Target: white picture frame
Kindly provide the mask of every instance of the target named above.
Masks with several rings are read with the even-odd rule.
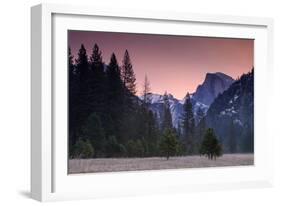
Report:
[[[32,58],[31,62],[32,80],[31,91],[32,95],[31,104],[32,111],[31,120],[32,125],[31,134],[31,198],[41,201],[80,199],[129,195],[198,191],[203,191],[273,186],[273,134],[269,131],[267,109],[269,96],[266,101],[263,97],[264,93],[272,87],[273,68],[272,64],[273,38],[273,20],[266,18],[225,16],[217,15],[207,15],[171,12],[164,12],[116,10],[108,8],[94,8],[90,7],[50,4],[41,4],[31,8],[31,42]],[[218,168],[188,169],[130,172],[121,172],[102,174],[67,175],[67,150],[66,127],[67,110],[63,109],[66,105],[67,93],[67,78],[65,74],[67,67],[67,40],[66,31],[73,28],[84,30],[117,31],[141,33],[147,33],[208,36],[246,38],[255,38],[255,161],[254,166]],[[173,28],[173,31],[167,30],[167,27]],[[118,27],[114,23],[118,22]]]

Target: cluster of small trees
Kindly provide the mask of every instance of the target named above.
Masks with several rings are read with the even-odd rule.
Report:
[[[217,147],[214,142],[211,144],[205,144],[202,138],[206,128],[204,121],[204,112],[198,125],[196,127],[193,115],[191,99],[187,96],[184,106],[184,111],[182,125],[177,129],[173,127],[168,96],[165,92],[163,96],[163,115],[160,122],[157,116],[153,113],[149,107],[151,103],[150,96],[150,85],[147,77],[145,77],[141,101],[137,96],[136,79],[128,50],[126,50],[122,61],[122,65],[119,64],[114,53],[112,53],[109,64],[105,64],[102,58],[102,54],[97,44],[94,45],[89,58],[83,43],[75,60],[69,48],[69,108],[69,158],[76,158],[120,157],[138,157],[163,156],[169,159],[170,156],[191,154],[199,154],[199,152],[211,158],[219,156],[219,152],[214,153],[213,150],[209,154],[209,148]]]

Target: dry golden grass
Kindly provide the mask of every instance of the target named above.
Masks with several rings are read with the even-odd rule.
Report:
[[[201,156],[192,156],[176,157],[172,157],[168,160],[165,158],[156,157],[144,158],[109,158],[87,159],[73,159],[69,160],[69,174],[80,173],[105,172],[128,171],[151,170],[167,169],[190,168],[214,167],[233,166],[254,165],[254,154],[226,154],[214,160],[209,160],[205,157]]]

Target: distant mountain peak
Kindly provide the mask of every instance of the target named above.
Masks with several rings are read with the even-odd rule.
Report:
[[[210,105],[217,96],[224,91],[229,88],[230,85],[234,82],[233,78],[225,74],[220,72],[215,72],[217,73],[208,73],[206,74],[204,82],[197,87],[196,92],[192,95],[195,100],[200,102],[206,105]]]
[[[206,81],[216,78],[217,78],[221,79],[225,81],[229,81],[233,82],[234,80],[232,77],[221,72],[216,72],[214,73],[207,73],[205,77],[205,79],[203,83]]]

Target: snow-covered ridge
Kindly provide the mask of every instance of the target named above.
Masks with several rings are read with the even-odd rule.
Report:
[[[174,127],[178,128],[178,125],[181,124],[183,112],[183,105],[186,99],[186,97],[182,98],[184,99],[179,100],[176,98],[171,94],[167,94],[168,99],[170,107],[170,109],[172,117],[172,122]],[[149,99],[150,105],[150,109],[156,114],[159,119],[161,119],[162,114],[163,110],[164,99],[164,95],[149,93],[147,97]],[[193,99],[192,100],[192,95],[190,95],[193,106],[193,110],[195,118],[196,120],[197,116],[197,112],[200,108],[206,115],[207,109],[208,111],[209,106],[208,106]],[[143,96],[140,97],[140,99],[143,100]]]
[[[157,94],[153,93],[148,93],[147,95],[147,99],[148,98],[150,103],[152,104],[157,103],[163,103],[164,99],[164,95]],[[178,101],[177,99],[173,97],[173,95],[169,93],[170,94],[167,94],[169,102],[169,103],[173,103],[173,101]],[[142,100],[145,98],[142,96],[138,97]]]

